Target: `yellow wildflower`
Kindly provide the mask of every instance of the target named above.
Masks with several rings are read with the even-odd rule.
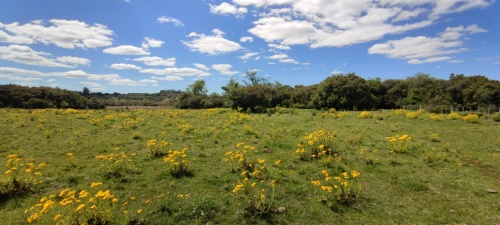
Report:
[[[82,212],[82,211],[85,206],[85,204],[80,204],[76,209],[75,211],[78,212]]]
[[[62,218],[62,213],[61,215],[60,213],[56,215],[53,220],[55,223],[61,216]]]
[[[99,186],[103,184],[102,182],[95,182],[91,184],[91,188],[93,188]]]

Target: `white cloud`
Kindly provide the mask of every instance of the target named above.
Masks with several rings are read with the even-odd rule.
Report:
[[[6,42],[16,44],[35,44],[33,43],[53,44],[59,47],[68,49],[79,48],[94,48],[108,46],[112,45],[112,39],[113,31],[110,30],[105,26],[101,24],[95,24],[91,26],[83,22],[75,20],[69,20],[53,19],[49,21],[52,26],[44,26],[43,21],[34,21],[21,25],[17,22],[9,24],[2,24],[0,27],[0,42]]]
[[[91,60],[85,58],[69,56],[61,56],[63,57],[58,57],[56,58],[57,60],[58,61],[65,64],[82,65],[86,65],[90,64]]]
[[[110,81],[111,86],[112,85],[123,86],[147,86],[147,84],[140,82],[129,79],[114,79]]]
[[[240,42],[253,42],[253,38],[249,36],[245,36],[240,38]]]
[[[160,57],[154,56],[152,57],[143,57],[132,59],[134,61],[142,62],[146,65],[151,66],[166,66],[170,67],[175,66],[176,62],[176,58],[175,57],[164,59]]]
[[[333,75],[337,75],[342,74],[342,71],[336,69],[331,72]]]
[[[475,61],[484,61],[495,60],[500,59],[500,56],[496,56],[492,57],[480,58],[476,58]]]
[[[141,70],[142,68],[138,66],[131,64],[119,63],[115,63],[117,64],[113,64],[109,67],[111,68],[121,70]]]
[[[234,4],[245,7],[252,6],[264,13],[256,13],[257,18],[252,28],[247,30],[252,34],[263,39],[268,42],[284,45],[307,45],[312,48],[329,47],[341,47],[380,39],[389,34],[398,34],[428,26],[434,23],[444,15],[447,14],[460,12],[474,8],[482,8],[491,5],[495,1],[487,0],[474,0],[470,1],[458,0],[445,0],[441,1],[429,0],[359,0],[355,1],[349,0],[339,0],[335,1],[327,0],[233,0]]]
[[[30,77],[21,76],[17,75],[5,75],[0,72],[0,78],[9,79],[9,80],[25,82],[29,82],[33,81],[42,80],[42,78]]]
[[[139,80],[139,83],[146,84],[148,84],[152,86],[158,86],[158,82],[157,80],[147,79],[142,79],[144,80]]]
[[[108,81],[111,85],[130,86],[145,86],[149,85],[156,86],[157,82],[147,79],[136,81],[129,79],[125,79],[121,78],[118,74],[90,74],[84,71],[80,70],[74,70],[62,72],[52,72],[44,73],[39,71],[22,69],[10,67],[0,67],[0,76],[7,77],[28,77],[24,80],[37,80],[36,77],[53,77],[75,78],[91,80],[101,80]],[[88,85],[95,84],[100,85],[94,82],[80,81],[80,83]],[[34,77],[36,78],[28,78],[30,77]]]
[[[368,54],[382,54],[394,59],[405,59],[411,64],[417,64],[441,61],[452,59],[449,55],[465,51],[468,49],[463,46],[464,35],[478,33],[487,31],[480,28],[476,25],[471,25],[467,27],[460,26],[458,27],[449,27],[443,32],[436,37],[426,37],[422,36],[414,37],[408,37],[398,40],[391,40],[381,44],[376,44],[368,49]]]
[[[104,49],[103,52],[105,53],[119,55],[149,55],[150,53],[143,49],[135,46],[129,45],[123,45],[121,46],[113,47]]]
[[[249,52],[242,56],[237,57],[244,60],[246,60],[250,58],[259,54],[260,53],[253,52]]]
[[[153,48],[157,48],[162,46],[165,42],[160,40],[156,40],[156,39],[146,37],[142,44],[142,48],[144,49]]]
[[[275,44],[272,43],[267,45],[271,48],[273,48],[283,50],[291,50],[291,47],[286,45],[283,45]]]
[[[288,4],[294,2],[294,0],[233,0],[234,3],[245,6],[249,6],[253,5],[256,7],[271,6],[275,5],[279,5]]]
[[[197,51],[202,53],[206,53],[212,55],[217,55],[236,51],[241,49],[242,46],[235,42],[226,39],[221,36],[225,33],[218,29],[214,29],[211,31],[215,34],[213,35],[198,34],[193,32],[189,34],[188,37],[194,37],[193,41],[182,41],[182,43],[188,47],[192,51]]]
[[[152,79],[159,80],[174,81],[178,81],[183,80],[183,78],[179,76],[171,75],[170,75],[163,77],[159,77],[153,76]]]
[[[210,68],[203,64],[195,63],[193,63],[194,66],[199,69],[207,71],[208,70],[210,70]]]
[[[95,82],[88,82],[82,81],[84,82],[78,82],[81,84],[88,86],[92,88],[96,88],[103,87],[103,85]]]
[[[238,17],[243,15],[247,13],[247,9],[243,7],[237,7],[233,5],[226,2],[224,2],[219,5],[215,5],[209,4],[210,8],[210,12],[214,14],[228,15],[230,14],[238,16]]]
[[[57,62],[54,59],[46,58],[52,54],[41,52],[35,51],[28,46],[14,45],[9,46],[0,46],[0,59],[6,60],[19,63],[30,65],[40,66],[47,67],[62,67],[67,68],[74,67],[69,65]]]
[[[267,57],[267,58],[272,59],[278,60],[278,61],[283,63],[287,63],[300,64],[297,61],[291,58],[286,54],[282,53],[278,54],[276,54],[272,56]]]
[[[37,71],[33,70],[29,70],[17,68],[9,67],[0,67],[0,74],[5,75],[10,75],[29,76],[44,76],[44,73]]]
[[[175,68],[155,69],[145,69],[138,71],[141,73],[145,73],[157,75],[163,75],[182,76],[199,76],[207,73],[205,71],[193,68],[189,68],[185,67],[183,68]]]
[[[157,21],[160,23],[173,23],[174,25],[180,27],[185,25],[178,19],[172,17],[168,17],[162,16],[157,19]]]
[[[55,76],[69,78],[90,78],[91,76],[92,75],[85,72],[86,71],[78,70],[70,70],[72,71],[60,72],[56,72],[48,73],[45,75],[51,76]],[[117,74],[116,76],[118,76]]]
[[[222,74],[227,75],[233,75],[239,72],[235,71],[231,71],[232,65],[228,64],[214,64],[210,67],[215,70]]]

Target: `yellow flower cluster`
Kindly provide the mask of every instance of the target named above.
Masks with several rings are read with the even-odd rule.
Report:
[[[248,122],[253,121],[253,118],[249,115],[240,112],[236,112],[232,114],[231,114],[229,118],[229,123],[233,124],[240,123]]]
[[[365,111],[361,112],[358,116],[358,118],[363,119],[371,118],[373,116],[369,113],[371,112]]]
[[[476,114],[470,114],[466,115],[466,116],[462,118],[463,120],[469,123],[479,123],[479,116]]]
[[[311,182],[314,186],[318,186],[324,191],[328,193],[328,197],[340,203],[350,203],[356,200],[360,197],[361,185],[357,183],[357,179],[356,178],[360,176],[360,171],[352,170],[349,176],[349,172],[343,172],[340,176],[336,176],[332,178],[326,169],[321,171],[324,177],[324,181],[316,180]]]
[[[399,109],[395,111],[396,115],[403,115],[405,112],[405,110],[403,109]]]
[[[410,143],[412,140],[412,139],[409,135],[405,134],[406,135],[398,136],[400,135],[386,137],[386,140],[389,142],[390,146],[390,152],[393,153],[403,153],[408,151],[410,147]]]
[[[99,155],[95,157],[97,159],[102,161],[103,163],[100,167],[102,173],[117,174],[122,173],[126,173],[132,170],[131,166],[131,162],[133,161],[131,157],[135,156],[137,155],[133,153],[129,155],[122,151],[123,152],[117,153],[111,153],[107,155]]]
[[[297,145],[297,149],[295,151],[296,154],[299,154],[300,158],[304,160],[308,160],[316,158],[320,158],[327,155],[333,155],[334,153],[332,148],[334,144],[335,136],[333,133],[322,130],[319,130],[314,132],[303,137],[303,142]]]
[[[163,140],[152,139],[147,141],[146,149],[149,150],[150,156],[153,158],[160,156],[168,155],[167,154],[167,145],[168,147],[171,143],[168,142]]]
[[[5,192],[13,191],[13,193],[21,193],[25,191],[32,191],[38,184],[42,182],[38,179],[42,174],[40,171],[48,165],[44,163],[41,163],[37,165],[22,158],[14,154],[12,154],[7,156],[7,161],[5,165],[7,169],[4,173],[4,175],[8,181],[8,182],[4,188],[6,188]]]
[[[430,118],[435,121],[441,121],[445,119],[445,116],[442,114],[436,114],[432,113],[428,115],[430,116]]]
[[[114,207],[118,200],[115,196],[111,194],[109,190],[98,190],[93,196],[89,191],[85,190],[78,191],[73,189],[68,188],[61,191],[57,195],[53,194],[45,197],[42,197],[38,203],[25,210],[24,213],[29,215],[26,220],[27,223],[31,223],[46,217],[50,217],[55,222],[57,222],[64,218],[67,218],[66,223],[72,223],[80,224],[83,222],[87,222],[89,218],[98,215],[104,221],[110,221],[112,217],[110,213],[112,207]],[[101,181],[100,182],[92,183],[91,188],[92,188],[102,185]],[[75,210],[66,210],[72,208]],[[68,221],[70,220],[77,220],[75,221]]]
[[[169,166],[169,170],[172,175],[178,177],[189,175],[193,172],[192,171],[189,167],[189,161],[187,160],[187,156],[186,152],[189,148],[185,148],[181,151],[175,150],[170,150],[168,151],[168,155],[164,158],[164,162],[168,164]]]
[[[232,170],[234,172],[236,168],[235,169],[235,164],[239,165],[240,168],[248,172],[252,172],[255,165],[254,164],[252,158],[253,155],[255,150],[255,147],[247,145],[244,144],[246,143],[241,142],[236,145],[236,150],[226,152],[223,161],[228,162],[231,164]]]

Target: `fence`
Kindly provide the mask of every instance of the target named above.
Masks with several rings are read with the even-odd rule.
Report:
[[[484,114],[488,115],[496,112],[500,112],[500,106],[492,105],[483,106],[471,107],[460,106],[440,105],[405,105],[404,104],[403,109],[410,110],[417,110],[424,109],[427,111],[435,113],[441,113],[446,114],[454,112],[467,112],[471,113]]]

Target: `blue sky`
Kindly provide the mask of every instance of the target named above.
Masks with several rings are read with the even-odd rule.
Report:
[[[442,79],[448,79],[450,73],[470,75],[483,75],[496,80],[500,80],[500,26],[498,21],[499,3],[494,0],[249,0],[216,1],[212,0],[43,0],[0,0],[0,84],[16,84],[30,86],[48,86],[80,91],[87,86],[92,92],[153,93],[168,89],[183,90],[197,79],[205,79],[209,92],[221,92],[220,87],[226,85],[229,79],[243,80],[246,70],[257,70],[259,75],[291,86],[316,84],[333,74],[354,72],[363,78],[402,79],[420,72]]]

